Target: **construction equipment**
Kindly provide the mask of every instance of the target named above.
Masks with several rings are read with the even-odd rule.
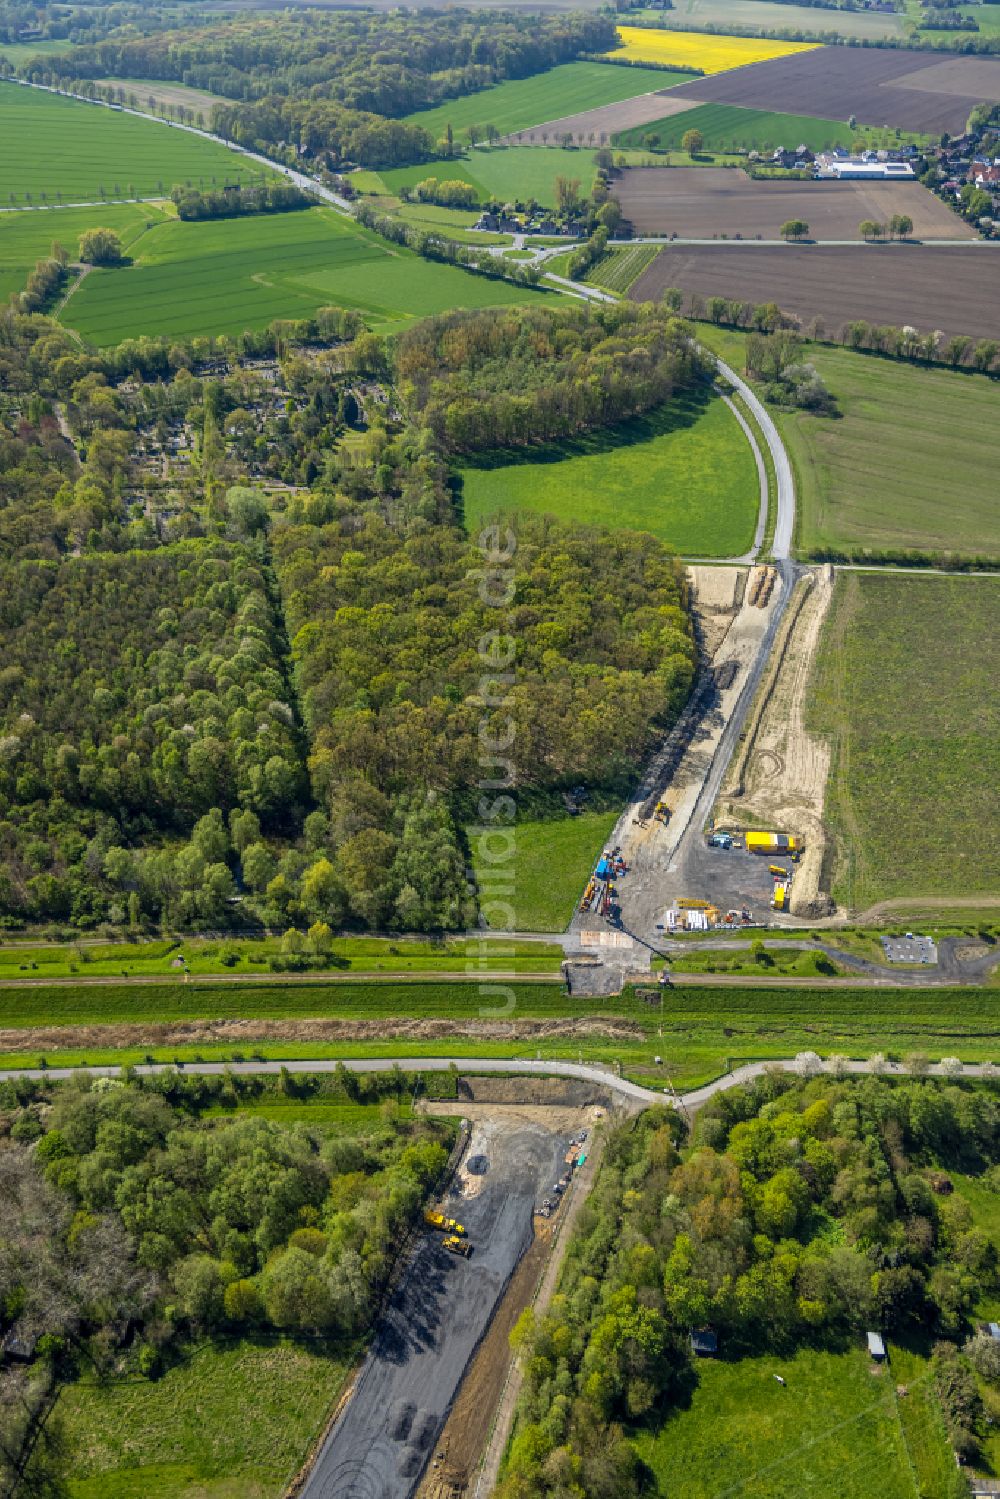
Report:
[[[467,1239],[461,1238],[456,1235],[449,1235],[443,1239],[443,1247],[451,1253],[467,1258],[471,1256],[472,1246]]]
[[[733,838],[727,833],[721,832],[711,834],[708,840],[709,847],[714,847],[728,850],[732,848],[733,844]]]
[[[772,903],[772,908],[777,911],[783,911],[788,909],[789,897],[789,885],[785,882],[775,881]]]
[[[677,900],[676,905],[679,910],[709,910],[711,907],[711,902],[700,899],[682,897]]]
[[[655,819],[660,821],[664,824],[669,823],[670,814],[670,810],[665,801],[662,800],[657,803],[654,815]]]
[[[427,1209],[424,1214],[425,1224],[445,1234],[461,1236],[466,1235],[466,1229],[453,1218],[447,1218],[441,1213]]]
[[[772,864],[768,866],[769,872],[776,877],[786,880],[790,879],[790,872],[782,866]]]
[[[794,836],[766,831],[747,831],[745,841],[747,851],[757,854],[782,853],[787,853],[794,857],[794,852],[799,846]]]

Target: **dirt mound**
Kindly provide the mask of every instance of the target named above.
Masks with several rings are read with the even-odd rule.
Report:
[[[743,745],[727,774],[717,811],[717,822],[742,826],[756,821],[792,829],[805,841],[805,851],[793,881],[791,914],[808,919],[827,915],[832,908],[828,896],[820,890],[826,841],[822,817],[830,760],[829,747],[806,732],[804,718],[814,659],[833,589],[832,569],[824,568],[808,574],[793,599],[775,647],[773,659],[749,719]]]
[[[584,1108],[594,1103],[607,1103],[607,1091],[598,1084],[575,1079],[537,1078],[522,1076],[503,1077],[463,1076],[458,1080],[459,1099],[477,1103],[540,1105]],[[472,1171],[474,1156],[467,1161],[466,1170]]]
[[[104,1048],[120,1046],[181,1046],[203,1044],[243,1045],[270,1040],[314,1042],[458,1039],[501,1041],[592,1038],[627,1040],[643,1033],[637,1023],[609,1016],[585,1016],[547,1019],[523,1019],[510,1021],[427,1019],[336,1020],[327,1018],[282,1020],[239,1019],[106,1025],[0,1028],[0,1049],[6,1052],[71,1048]]]

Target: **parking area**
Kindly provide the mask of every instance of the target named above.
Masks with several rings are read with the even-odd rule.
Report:
[[[937,946],[934,940],[927,936],[919,936],[912,933],[908,933],[901,937],[882,936],[881,941],[887,961],[891,963],[920,964],[936,964],[938,960]]]

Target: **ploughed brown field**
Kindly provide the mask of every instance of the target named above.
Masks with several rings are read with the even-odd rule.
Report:
[[[638,234],[674,233],[683,238],[735,237],[777,239],[782,223],[797,218],[809,224],[809,238],[817,240],[856,240],[860,221],[867,219],[886,224],[895,213],[911,217],[915,239],[975,239],[974,229],[918,182],[853,182],[752,179],[739,169],[642,167],[623,170],[616,182],[615,195]]]
[[[853,115],[870,126],[892,126],[915,132],[960,134],[974,105],[983,102],[1000,102],[1000,58],[950,56],[946,54],[830,46],[744,67],[683,84],[670,91],[676,101],[688,96],[699,100],[841,120]]]
[[[519,144],[557,144],[563,135],[570,134],[581,143],[593,137],[596,144],[605,144],[614,134],[694,109],[701,101],[689,96],[674,102],[669,92],[656,92],[579,112],[512,133],[503,139]]]
[[[753,244],[664,248],[629,291],[632,300],[656,300],[671,286],[705,297],[719,295],[756,304],[774,302],[807,327],[818,316],[829,334],[837,334],[844,324],[857,318],[882,325],[912,326],[920,331],[1000,339],[1000,299],[989,291],[1000,283],[1000,247],[984,242],[967,246],[862,245],[852,246],[757,246]]]

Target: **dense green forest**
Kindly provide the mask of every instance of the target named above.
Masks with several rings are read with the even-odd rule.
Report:
[[[509,600],[482,593],[483,551],[460,527],[449,474],[455,453],[493,440],[541,441],[660,403],[704,377],[683,325],[666,311],[619,308],[449,315],[387,344],[341,308],[230,340],[139,339],[99,353],[83,350],[47,317],[8,310],[0,323],[0,453],[6,460],[0,480],[0,620],[7,647],[0,679],[0,921],[212,927],[228,924],[329,929],[345,924],[423,930],[468,927],[477,914],[460,827],[475,819],[483,737],[511,722],[517,747],[502,773],[525,794],[552,798],[581,781],[617,796],[685,702],[696,661],[683,572],[671,551],[649,536],[601,531],[534,516],[517,518]],[[517,640],[501,699],[484,703],[482,640],[499,629]],[[257,486],[273,477],[290,486],[276,501]],[[449,406],[469,415],[450,424]]]
[[[935,1346],[931,1365],[951,1444],[966,1458],[973,1457],[986,1427],[972,1368],[1000,1374],[974,1336],[967,1343],[975,1303],[999,1284],[997,1246],[974,1222],[966,1200],[934,1190],[941,1165],[981,1175],[987,1190],[1000,1192],[1000,1101],[993,1092],[919,1081],[793,1079],[777,1072],[746,1088],[720,1093],[701,1109],[689,1143],[677,1113],[654,1108],[610,1136],[602,1170],[569,1247],[558,1294],[546,1315],[524,1314],[514,1336],[526,1379],[501,1495],[506,1499],[538,1499],[572,1492],[586,1499],[620,1499],[643,1492],[646,1477],[631,1436],[660,1428],[687,1400],[698,1374],[687,1342],[690,1330],[710,1326],[726,1359],[808,1345],[834,1349],[856,1345],[868,1327]]]
[[[542,308],[487,311],[472,318],[458,312],[428,319],[400,335],[395,360],[403,400],[447,450],[470,452],[548,442],[593,427],[614,425],[659,405],[707,376],[707,364],[691,341],[688,328],[667,310],[651,305],[623,304],[558,312]]]
[[[402,1075],[325,1081],[323,1087],[334,1099],[388,1100],[384,1119],[357,1136],[347,1130],[328,1135],[305,1124],[287,1125],[239,1111],[271,1086],[258,1078],[184,1078],[176,1073],[122,1080],[81,1078],[65,1084],[0,1083],[0,1189],[5,1207],[0,1261],[0,1300],[5,1331],[37,1356],[29,1364],[6,1363],[0,1375],[5,1430],[0,1448],[0,1483],[5,1491],[18,1474],[18,1493],[65,1493],[53,1479],[60,1460],[58,1409],[50,1420],[52,1395],[77,1375],[152,1379],[205,1337],[274,1331],[332,1340],[351,1353],[367,1331],[396,1252],[446,1166],[453,1128],[448,1120],[397,1120],[392,1099],[414,1083]],[[283,1077],[277,1092],[306,1098],[320,1086],[318,1079]]]

